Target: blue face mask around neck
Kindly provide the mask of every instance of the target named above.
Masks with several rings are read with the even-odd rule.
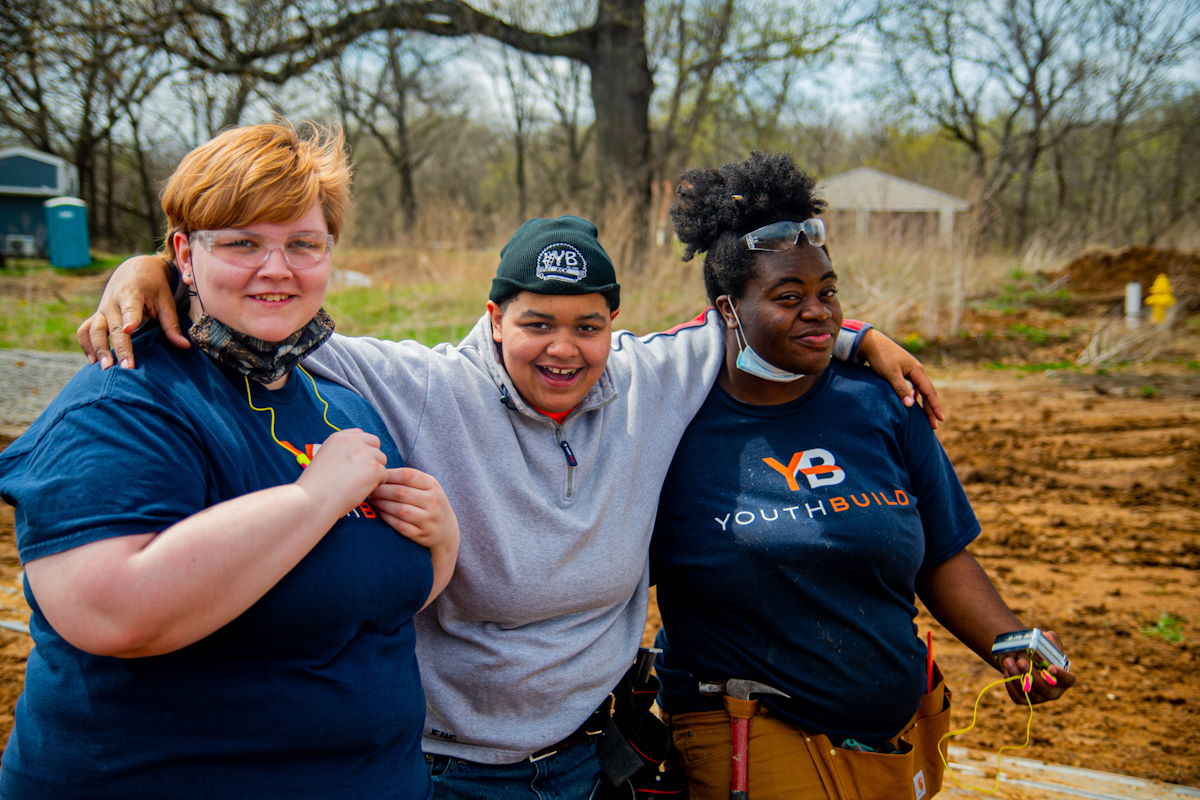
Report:
[[[758,378],[779,383],[789,383],[805,377],[805,374],[786,371],[771,364],[761,357],[750,345],[742,330],[742,324],[731,301],[730,306],[738,326],[735,330],[739,351],[736,361],[737,369]]]

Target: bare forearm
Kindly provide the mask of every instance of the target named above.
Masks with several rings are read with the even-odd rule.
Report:
[[[313,496],[298,484],[289,484],[248,494],[216,505],[183,520],[159,533],[107,540],[29,563],[29,581],[49,620],[66,639],[82,649],[101,654],[128,657],[163,654],[195,642],[236,618],[267,592],[305,556],[337,520],[340,509]]]

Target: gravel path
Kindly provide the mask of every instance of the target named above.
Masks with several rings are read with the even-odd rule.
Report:
[[[20,430],[28,426],[49,403],[62,387],[79,369],[87,364],[85,356],[78,352],[43,352],[23,350],[0,350],[0,385],[3,389],[3,398],[0,402],[0,428]]]

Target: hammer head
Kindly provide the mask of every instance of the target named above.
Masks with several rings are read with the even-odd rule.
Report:
[[[783,692],[763,683],[746,679],[730,679],[722,683],[700,683],[700,693],[704,695],[724,695],[735,699],[748,700],[752,694],[770,694],[785,697],[791,697]]]
[[[751,694],[770,694],[787,697],[787,694],[768,685],[759,682],[743,679],[731,679],[726,681],[725,694],[736,699],[749,700]]]

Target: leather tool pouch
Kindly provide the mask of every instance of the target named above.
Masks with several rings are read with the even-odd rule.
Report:
[[[601,791],[597,793],[597,798],[682,798],[686,796],[686,784],[678,767],[674,765],[670,730],[652,710],[659,687],[658,678],[649,671],[655,654],[646,648],[640,648],[633,664],[613,691],[613,712],[597,745],[597,755],[604,772]]]
[[[934,795],[941,788],[945,765],[943,759],[945,744],[938,744],[949,729],[951,694],[946,687],[940,671],[935,668],[936,682],[932,691],[923,696],[915,716],[897,739],[901,753],[883,753],[852,750],[833,746],[828,736],[805,734],[806,743],[829,797],[839,800],[923,800]]]

